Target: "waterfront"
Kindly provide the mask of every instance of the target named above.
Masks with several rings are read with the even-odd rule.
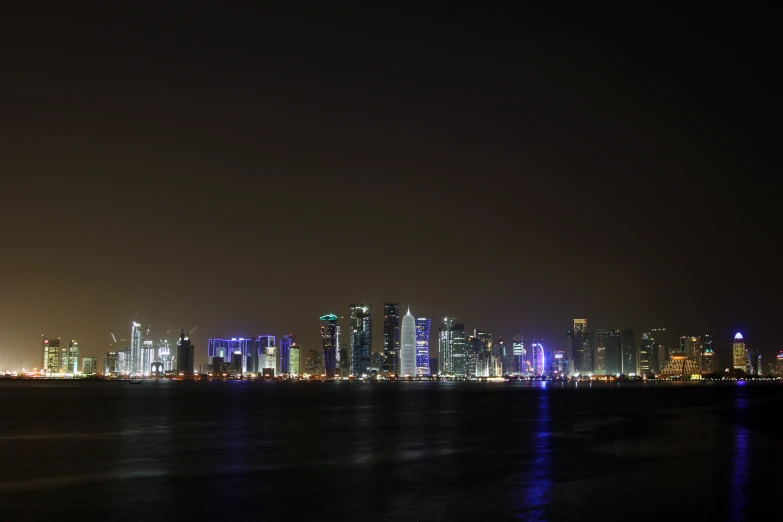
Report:
[[[777,423],[783,400],[782,383],[635,383],[568,386],[537,382],[528,383],[196,382],[149,381],[137,386],[122,382],[0,382],[4,411],[0,432],[0,519],[63,519],[95,514],[106,520],[151,520],[237,516],[252,520],[273,518],[423,520],[472,519],[483,517],[542,520],[625,515],[644,520],[691,517],[739,520],[775,514],[783,443]]]

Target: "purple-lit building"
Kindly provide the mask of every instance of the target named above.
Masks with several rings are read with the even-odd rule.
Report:
[[[296,338],[294,334],[286,334],[281,339],[279,346],[279,352],[280,362],[278,366],[279,370],[279,373],[283,374],[296,373],[300,373],[298,368],[292,370],[289,366],[290,362],[290,350],[292,345],[296,344]]]
[[[542,344],[534,341],[531,346],[532,352],[532,371],[534,376],[541,376],[545,374],[545,368],[546,370],[545,361],[544,348]]]
[[[248,360],[247,354],[252,352],[253,342],[250,338],[233,338],[229,339],[208,339],[208,361],[212,368],[212,372],[221,372],[220,366],[224,363],[230,363],[233,370],[243,374],[253,370],[248,370],[247,364]]]
[[[431,375],[429,351],[429,344],[431,324],[431,319],[423,318],[418,318],[416,321],[416,376],[427,376]]]

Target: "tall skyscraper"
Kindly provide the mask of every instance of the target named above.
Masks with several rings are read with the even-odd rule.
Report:
[[[622,368],[621,331],[616,329],[610,329],[606,331],[605,338],[605,367],[607,375],[614,375],[623,373]]]
[[[177,370],[177,374],[186,377],[192,377],[194,370],[194,352],[195,348],[188,336],[185,335],[183,330],[177,343],[177,354],[176,358]]]
[[[699,338],[696,336],[680,336],[680,353],[691,359],[697,360],[700,351],[699,346]]]
[[[452,356],[452,375],[464,377],[469,375],[469,349],[467,341],[467,336],[463,324],[454,324],[451,331],[450,349]]]
[[[576,351],[574,348],[575,346],[579,347],[579,343],[576,339],[574,330],[568,330],[566,333],[566,347],[564,355],[565,358],[571,361],[571,363],[574,367],[578,367],[577,362],[574,358]]]
[[[600,375],[606,373],[606,369],[605,352],[606,348],[605,343],[605,330],[599,327],[594,331],[594,368],[593,372]]]
[[[442,325],[439,329],[438,342],[438,369],[439,375],[451,375],[453,371],[452,337],[453,335],[454,319],[446,317]]]
[[[534,340],[531,346],[532,353],[531,357],[533,376],[543,376],[546,372],[546,365],[545,354],[543,345]]]
[[[61,352],[60,351],[60,339],[52,339],[44,337],[42,338],[43,352],[43,360],[42,371],[48,375],[51,375],[59,373],[61,364],[60,363]]]
[[[337,331],[337,316],[333,314],[328,314],[320,317],[321,331],[321,337],[323,360],[323,368],[327,378],[335,378],[336,352],[338,348]]]
[[[358,378],[368,376],[370,371],[370,362],[372,350],[372,331],[371,310],[369,306],[361,304],[350,304],[350,339],[351,361],[350,373]]]
[[[657,374],[659,371],[656,341],[655,341],[653,332],[644,332],[642,335],[642,339],[639,351],[639,374],[645,374],[652,373]]]
[[[142,325],[136,322],[133,322],[131,331],[130,362],[130,366],[129,371],[131,375],[142,374]]]
[[[622,364],[620,371],[625,375],[638,374],[639,370],[638,358],[634,333],[632,329],[623,329],[621,333],[621,342]]]
[[[289,369],[290,359],[290,349],[296,342],[296,338],[294,334],[285,334],[281,339],[279,346],[279,352],[280,360],[279,371],[281,374],[298,373],[298,366],[295,372]]]
[[[783,376],[783,350],[782,350],[777,354],[776,358],[776,362],[775,369],[777,376]]]
[[[79,359],[79,349],[78,342],[74,340],[70,340],[67,348],[61,348],[61,359],[60,357],[61,371],[64,373],[74,374],[78,373],[79,369],[78,363]]]
[[[747,370],[747,359],[746,348],[742,334],[738,332],[734,338],[732,349],[733,368],[745,371]]]
[[[298,376],[300,373],[300,347],[294,343],[289,348],[288,353],[288,357],[287,372],[292,376]]]
[[[104,355],[104,360],[103,375],[115,375],[121,373],[119,365],[119,354],[116,352],[106,352]]]
[[[517,374],[525,373],[526,350],[524,344],[524,337],[522,333],[513,338],[513,344],[512,348],[513,352],[513,364],[512,373]]]
[[[579,335],[581,340],[577,358],[580,362],[580,366],[579,371],[584,374],[592,374],[594,370],[594,352],[595,350],[594,337],[593,333],[584,332]]]
[[[651,370],[657,375],[663,367],[667,359],[668,355],[669,338],[667,330],[664,328],[653,328],[650,333],[655,341],[656,355],[651,354]]]
[[[702,352],[700,363],[700,368],[702,373],[714,373],[716,369],[715,361],[714,356],[714,349],[711,347],[705,347]]]
[[[398,373],[399,365],[400,324],[399,321],[399,307],[398,303],[384,303],[383,347],[384,365],[382,371],[394,375]]]
[[[429,344],[431,324],[431,319],[423,318],[418,318],[416,321],[416,376],[427,376],[431,375],[429,351]]]
[[[758,360],[758,354],[756,349],[748,346],[746,349],[746,370],[745,370],[748,375],[759,375]]]
[[[216,373],[221,371],[223,363],[227,363],[231,366],[231,370],[237,374],[242,375],[248,372],[254,372],[259,371],[254,367],[249,369],[248,362],[256,360],[248,356],[255,351],[253,345],[253,339],[243,338],[219,339],[208,339],[208,362],[212,367],[212,371]]]
[[[402,319],[400,350],[400,373],[403,377],[416,375],[416,327],[415,320],[408,309],[407,314]]]
[[[574,319],[574,329],[575,335],[581,335],[587,332],[587,319]]]

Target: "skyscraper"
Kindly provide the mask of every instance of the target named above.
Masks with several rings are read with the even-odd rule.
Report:
[[[746,348],[742,334],[738,332],[734,338],[732,349],[733,368],[746,371],[747,367],[747,359]]]
[[[78,364],[79,358],[79,349],[78,342],[74,340],[70,340],[67,349],[63,347],[61,350],[61,369],[63,373],[76,374],[79,370]]]
[[[328,314],[320,317],[320,324],[323,360],[323,368],[327,378],[335,378],[336,351],[338,345],[337,336],[337,316],[333,314]]]
[[[416,325],[415,319],[411,314],[409,308],[407,313],[402,319],[400,350],[400,373],[403,377],[416,375]]]
[[[372,330],[371,311],[370,307],[362,304],[350,304],[350,340],[351,362],[350,373],[358,378],[368,376],[370,371],[370,362],[372,350]]]
[[[575,335],[581,335],[587,332],[587,319],[574,319],[574,329]]]
[[[644,332],[642,335],[642,339],[639,351],[639,370],[640,374],[645,374],[652,373],[657,374],[659,370],[657,358],[657,347],[653,332]]]
[[[398,373],[399,365],[399,351],[400,335],[399,312],[399,307],[398,303],[384,303],[383,347],[384,363],[382,371],[393,375]]]
[[[52,339],[44,337],[42,340],[43,350],[43,360],[42,371],[49,375],[59,373],[60,369],[60,359],[61,355],[60,348],[60,339]]]
[[[748,375],[759,375],[758,360],[758,354],[756,349],[748,346],[746,346],[746,370],[745,370]]]
[[[580,362],[580,367],[579,371],[582,373],[591,374],[593,373],[594,343],[594,338],[593,333],[584,332],[580,334],[581,341],[577,358]]]
[[[696,336],[680,336],[680,353],[691,359],[696,360],[700,352],[699,347],[699,338]]]
[[[454,320],[447,317],[442,325],[439,329],[438,336],[438,375],[451,375],[453,370],[452,337],[453,332]]]
[[[281,339],[279,346],[279,354],[280,358],[279,371],[281,374],[298,373],[298,368],[294,371],[289,369],[290,359],[290,349],[296,342],[296,338],[294,334],[286,334]]]
[[[249,356],[254,350],[252,339],[241,337],[242,338],[220,339],[208,339],[208,362],[212,367],[212,371],[216,373],[221,371],[222,363],[229,363],[233,371],[240,375],[250,372],[254,372],[258,371],[255,367],[249,368],[248,362],[252,363],[255,359]]]
[[[638,360],[637,352],[634,333],[632,329],[623,329],[621,335],[622,365],[620,371],[626,375],[635,374],[639,373]]]
[[[620,330],[614,329],[610,329],[606,331],[605,338],[605,367],[607,375],[614,375],[622,373],[622,366],[621,334]]]
[[[594,331],[594,373],[601,375],[606,373],[606,367],[605,352],[606,348],[605,343],[605,330],[599,327]]]
[[[700,348],[700,355],[699,364],[703,373],[711,373],[716,371],[717,367],[715,359],[715,350],[714,341],[712,335],[707,334],[700,336],[699,342]]]
[[[292,376],[298,376],[300,373],[300,347],[294,343],[289,347],[288,352],[288,357],[287,372]]]
[[[579,366],[578,361],[574,357],[578,351],[573,348],[579,346],[579,342],[576,337],[574,330],[568,330],[566,333],[566,347],[564,355],[565,358],[570,361],[570,363],[573,369],[577,369]]]
[[[192,377],[194,369],[194,353],[195,347],[186,335],[185,335],[183,330],[177,343],[177,354],[176,358],[177,370],[177,374],[186,377]]]
[[[463,324],[454,324],[451,329],[450,348],[452,359],[452,375],[464,377],[469,375],[469,351],[465,329]]]
[[[513,354],[513,364],[512,373],[520,374],[525,372],[526,350],[524,346],[524,337],[521,333],[514,337],[512,346]]]
[[[657,375],[663,367],[667,359],[668,355],[669,338],[667,330],[664,328],[653,328],[650,333],[655,342],[654,343],[656,354],[651,354],[651,370]]]
[[[93,357],[84,357],[83,360],[83,368],[82,373],[85,375],[93,375],[97,373],[97,358]]]
[[[427,376],[431,375],[429,351],[429,343],[431,324],[431,319],[423,318],[418,318],[416,321],[416,376]]]
[[[546,369],[546,365],[544,349],[543,345],[539,343],[535,339],[531,346],[532,354],[532,370],[534,376],[541,376],[545,375]]]
[[[130,357],[129,366],[129,371],[131,375],[142,374],[142,325],[134,321],[132,324],[131,335]]]
[[[119,364],[119,354],[116,352],[106,352],[104,355],[104,361],[103,374],[106,375],[118,374],[121,372]]]
[[[775,369],[778,376],[783,376],[783,350],[782,350],[777,354],[776,359],[776,364]]]

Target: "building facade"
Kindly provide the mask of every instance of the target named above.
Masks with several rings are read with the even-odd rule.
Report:
[[[622,358],[623,353],[621,347],[621,334],[620,330],[614,329],[610,329],[606,331],[605,338],[605,367],[607,375],[616,375],[624,372],[622,370],[623,364]]]
[[[416,376],[416,322],[409,309],[408,312],[402,319],[400,349],[400,375],[404,377],[411,377]]]
[[[60,360],[61,354],[60,339],[52,339],[44,337],[42,339],[43,361],[42,368],[42,372],[48,375],[53,375],[60,372]]]
[[[296,342],[296,338],[294,334],[287,334],[282,336],[279,345],[279,349],[280,363],[278,368],[280,374],[298,373],[298,365],[296,371],[290,370],[290,349]]]
[[[620,373],[627,375],[635,374],[639,373],[638,355],[636,345],[636,340],[632,329],[623,329],[621,333],[621,344],[622,362],[620,370]]]
[[[350,374],[359,378],[368,376],[370,371],[372,347],[372,331],[371,308],[363,304],[350,304],[350,346],[351,356]]]
[[[83,357],[82,373],[85,375],[93,375],[98,372],[97,365],[97,358],[93,357]]]
[[[431,325],[431,319],[425,318],[416,318],[416,376],[427,376],[431,375],[429,348],[429,344]]]
[[[732,348],[732,367],[735,369],[739,369],[745,371],[747,370],[747,357],[746,348],[742,334],[738,332],[735,336]]]
[[[104,356],[103,375],[116,375],[121,373],[119,362],[119,356],[118,352],[106,352]]]
[[[195,348],[189,337],[184,334],[183,330],[177,343],[177,354],[176,358],[177,368],[177,374],[186,377],[192,377],[194,370],[194,352]]]
[[[328,314],[320,317],[321,330],[322,358],[323,370],[326,378],[335,378],[336,358],[336,352],[338,348],[337,321],[337,316],[333,314]]]
[[[382,371],[389,374],[394,375],[398,374],[399,364],[400,334],[399,303],[384,303],[383,346],[383,350],[384,362]]]

